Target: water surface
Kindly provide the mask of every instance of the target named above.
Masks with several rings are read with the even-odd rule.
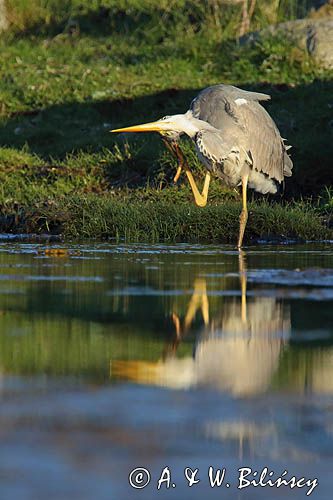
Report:
[[[249,487],[238,490],[239,468],[250,467],[259,474],[265,466],[278,477],[286,470],[285,476],[319,480],[311,498],[331,499],[333,454],[333,248],[331,244],[248,248],[240,256],[232,247],[189,245],[35,244],[12,242],[0,243],[0,485],[3,499],[113,499],[201,498],[205,495],[214,498],[307,498],[308,487]],[[128,476],[136,466],[150,469],[151,483],[142,490],[129,486]],[[226,470],[226,478],[221,487],[210,488],[208,474],[209,466]],[[201,481],[189,488],[184,472],[185,467],[199,468],[196,478]],[[171,473],[170,489],[166,480],[157,491],[158,480],[167,465]]]

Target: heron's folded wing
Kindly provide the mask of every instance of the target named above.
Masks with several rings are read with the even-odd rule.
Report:
[[[224,140],[223,134],[219,131],[209,130],[202,130],[197,134],[196,139],[196,145],[201,154],[206,158],[218,164],[223,162],[232,152],[239,153],[239,150],[237,146],[236,137],[232,136],[228,136],[227,140]]]
[[[239,148],[245,150],[251,156],[253,168],[280,182],[287,176],[291,176],[292,163],[279,132],[273,120],[263,107],[256,101],[270,99],[267,95],[244,91],[231,86],[219,85],[204,89],[191,104],[191,111],[196,118],[207,122],[221,132],[224,141],[229,142],[229,137],[237,132],[237,144]]]
[[[207,88],[201,91],[198,95],[192,102],[190,107],[195,117],[210,123],[208,119],[213,119],[223,113],[226,103],[234,104],[236,100],[258,101],[269,100],[270,96],[266,94],[248,91],[229,85],[219,84]]]
[[[249,102],[242,106],[236,106],[235,112],[239,121],[245,128],[247,135],[247,148],[251,155],[253,160],[253,168],[282,183],[284,175],[291,176],[292,162],[287,152],[285,145],[278,129],[273,120],[264,108],[258,102]]]

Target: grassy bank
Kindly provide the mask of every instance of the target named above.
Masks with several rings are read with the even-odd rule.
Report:
[[[292,153],[295,166],[293,178],[287,181],[284,198],[289,204],[283,207],[278,203],[252,201],[249,225],[249,237],[280,234],[308,239],[329,236],[328,222],[332,205],[332,170],[333,144],[331,120],[332,72],[324,71],[286,40],[271,39],[251,47],[242,46],[238,41],[241,12],[239,6],[220,6],[218,2],[193,0],[172,2],[95,0],[90,2],[74,0],[7,0],[11,29],[0,36],[0,179],[1,231],[56,231],[68,236],[100,237],[105,236],[158,239],[214,239],[224,241],[235,240],[240,206],[238,194],[213,183],[207,208],[201,211],[193,206],[186,183],[174,186],[172,180],[175,169],[174,161],[164,150],[158,137],[112,137],[109,129],[185,110],[200,88],[216,83],[225,82],[270,93],[273,99],[268,109],[293,147]],[[275,11],[267,9],[268,2],[258,1],[251,23],[251,29],[258,29],[273,21],[290,19],[307,14],[307,2],[284,0]],[[189,146],[185,147],[196,175],[200,177],[202,170]],[[312,199],[305,206],[301,199]]]
[[[112,198],[104,196],[90,194],[86,196],[69,196],[55,202],[43,202],[33,205],[11,207],[7,214],[3,212],[0,218],[1,232],[40,233],[62,234],[70,238],[107,238],[124,239],[128,241],[147,241],[156,242],[160,241],[225,242],[235,243],[239,228],[238,221],[242,203],[229,200],[219,204],[209,205],[203,209],[188,202],[152,201],[116,197]],[[245,241],[256,241],[260,239],[274,239],[278,240],[292,239],[315,240],[332,238],[332,232],[327,226],[327,220],[308,204],[301,203],[284,206],[262,202],[249,204],[249,219]]]

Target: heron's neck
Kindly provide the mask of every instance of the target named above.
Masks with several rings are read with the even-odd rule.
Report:
[[[201,120],[194,117],[191,110],[187,111],[184,115],[180,115],[183,117],[182,124],[184,133],[186,133],[190,138],[194,139],[196,135],[200,130],[205,129],[214,129],[214,127],[213,127],[206,122]]]
[[[175,115],[173,118],[175,122],[176,122],[178,126],[180,131],[184,133],[193,139],[197,133],[200,129],[200,128],[196,122],[200,120],[196,120],[193,116],[192,113],[187,112],[187,113],[179,115]]]

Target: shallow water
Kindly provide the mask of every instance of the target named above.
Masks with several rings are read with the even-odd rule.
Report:
[[[120,245],[110,244],[68,245],[9,241],[0,243],[0,475],[1,499],[99,499],[218,498],[253,499],[306,498],[312,487],[311,498],[332,498],[333,432],[333,245],[255,246],[239,254],[231,247],[188,245]],[[150,470],[150,483],[142,490],[131,487],[127,477],[136,466]],[[285,478],[305,478],[302,484],[318,479],[318,485],[269,487],[267,479],[276,480],[286,469]],[[247,480],[257,480],[265,466],[274,473],[262,480],[262,487],[240,483],[240,467],[253,469]],[[222,486],[210,487],[209,466],[226,470]],[[195,477],[199,482],[189,488],[187,467],[198,470]],[[165,467],[169,467],[170,478],[166,470],[159,491],[157,485]]]

